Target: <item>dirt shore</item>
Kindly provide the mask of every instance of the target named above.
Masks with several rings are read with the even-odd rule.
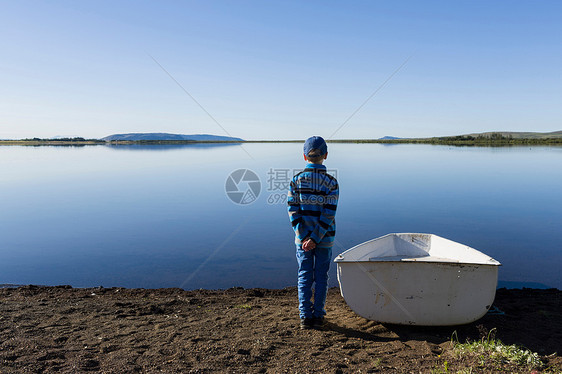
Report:
[[[178,289],[142,289],[106,288],[74,289],[68,286],[50,287],[27,286],[0,289],[0,373],[87,372],[130,373],[204,373],[208,372],[267,373],[294,373],[324,372],[331,373],[406,372],[410,373],[445,372],[562,372],[562,359],[555,352],[560,353],[562,345],[562,290],[498,290],[494,305],[505,314],[489,315],[474,323],[462,326],[434,328],[388,325],[367,320],[356,315],[348,308],[337,289],[329,289],[327,325],[322,330],[300,330],[297,312],[296,290],[239,289],[186,291]],[[490,332],[506,344],[521,345],[539,354],[544,365],[535,368],[489,359],[455,354],[450,340],[455,330],[460,342],[479,340]]]

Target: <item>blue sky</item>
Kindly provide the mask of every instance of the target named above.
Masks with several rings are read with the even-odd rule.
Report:
[[[497,130],[526,131],[554,131],[562,129],[562,3],[554,1],[393,1],[275,1],[21,1],[0,1],[0,139],[32,137],[79,136],[99,138],[114,133],[137,132],[208,133],[254,139],[303,139],[313,134],[328,137],[410,57],[407,62],[332,138],[376,138],[388,135],[404,137],[438,136]],[[152,56],[218,121],[218,125],[153,61]]]

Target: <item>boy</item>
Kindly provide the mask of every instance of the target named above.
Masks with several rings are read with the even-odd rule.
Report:
[[[335,235],[335,216],[339,193],[337,179],[326,173],[326,167],[322,164],[328,155],[326,143],[322,137],[314,136],[304,142],[304,160],[308,162],[305,169],[293,177],[288,194],[288,212],[295,234],[296,254],[298,265],[298,291],[300,323],[301,329],[319,328],[324,324],[325,307],[328,285],[328,271],[330,266],[332,254],[332,247]],[[315,282],[314,297],[314,303],[311,302],[313,281]]]

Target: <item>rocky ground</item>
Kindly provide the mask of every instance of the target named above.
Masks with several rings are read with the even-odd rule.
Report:
[[[562,372],[562,360],[555,352],[562,353],[562,290],[498,290],[495,304],[504,314],[486,316],[477,322],[465,326],[431,328],[382,324],[359,317],[348,308],[337,289],[331,289],[328,297],[326,326],[320,330],[300,330],[297,312],[296,290],[239,289],[186,291],[178,289],[134,289],[110,288],[74,289],[68,286],[52,287],[27,286],[0,289],[0,373],[100,372],[115,373],[205,373],[209,372],[270,373],[334,373],[403,372],[407,373],[484,372]],[[477,341],[492,334],[506,344],[517,344],[538,353],[543,365],[534,367],[488,358],[482,355],[460,356],[453,350],[452,335],[460,342]]]

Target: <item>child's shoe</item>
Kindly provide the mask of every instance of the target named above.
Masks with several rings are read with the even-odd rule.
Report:
[[[301,318],[300,323],[300,329],[309,329],[313,328],[314,323],[313,318]]]

